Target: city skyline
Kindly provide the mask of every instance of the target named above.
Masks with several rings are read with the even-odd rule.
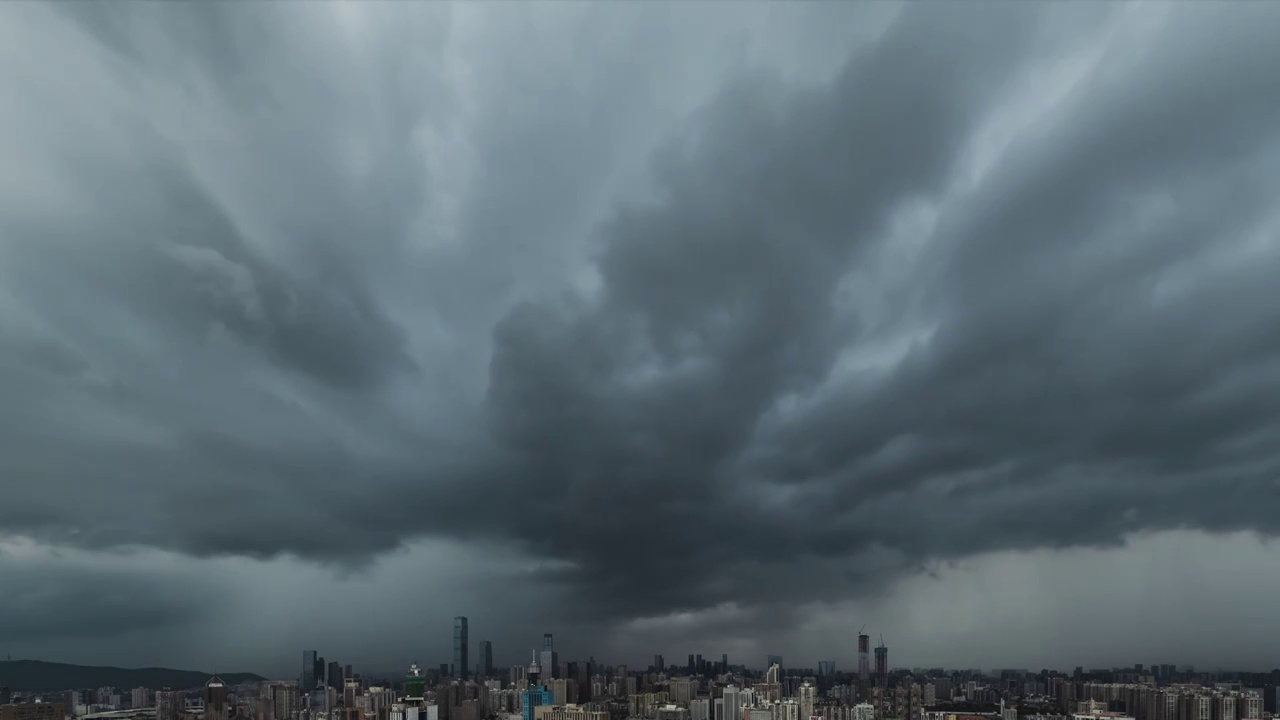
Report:
[[[500,667],[546,655],[552,680],[564,660],[594,655],[634,667],[767,658],[859,669],[859,628],[890,647],[889,666],[1068,668],[1153,661],[1265,671],[1280,663],[1268,640],[1280,631],[1280,304],[1280,225],[1272,189],[1280,185],[1280,3],[721,3],[0,3],[0,428],[0,655],[100,664],[298,672],[297,648],[318,648],[344,666],[475,670],[483,639]]]

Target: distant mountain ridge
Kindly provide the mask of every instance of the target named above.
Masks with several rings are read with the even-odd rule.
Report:
[[[132,669],[107,666],[88,666],[32,660],[0,661],[0,686],[7,686],[13,691],[49,691],[105,687],[109,686],[125,692],[136,687],[155,689],[169,688],[179,690],[201,687],[214,673],[153,667]],[[219,676],[228,684],[261,681],[266,679],[253,673],[232,673],[218,672]]]

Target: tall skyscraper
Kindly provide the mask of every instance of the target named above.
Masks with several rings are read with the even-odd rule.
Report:
[[[534,708],[552,703],[552,695],[546,685],[540,683],[541,673],[541,668],[538,663],[538,651],[534,650],[534,660],[529,665],[529,673],[525,673],[529,681],[529,686],[520,693],[520,710],[521,720],[534,720]],[[543,640],[544,647],[550,637],[549,633]]]
[[[340,690],[344,684],[344,677],[341,664],[335,661],[331,661],[328,665],[327,680],[327,686],[331,688],[336,688]]]
[[[316,670],[315,670],[317,655],[316,651],[312,650],[304,651],[303,666],[301,684],[303,691],[309,692],[315,689],[316,685]]]
[[[453,663],[452,674],[461,679],[466,679],[468,675],[469,659],[468,620],[463,616],[454,617],[453,633]]]
[[[552,633],[544,633],[544,642],[540,661],[542,676],[545,681],[557,677],[559,673],[559,667],[558,654],[554,649]]]
[[[779,655],[768,655],[767,657],[766,670],[774,665],[778,665],[781,668],[783,665],[783,657]]]
[[[695,654],[689,654],[687,661],[686,671],[688,675],[693,675],[695,672]]]
[[[215,675],[206,683],[203,694],[205,706],[205,720],[228,720],[229,716],[227,700],[227,688],[221,678]]]
[[[881,642],[875,649],[875,672],[878,684],[887,679],[888,671],[888,650],[881,637]]]
[[[490,677],[493,673],[492,645],[491,641],[486,640],[479,643],[479,661],[478,666],[480,673],[483,677]]]
[[[727,653],[722,654],[721,667],[721,673],[728,673]]]
[[[834,669],[835,665],[834,661],[819,661],[818,666],[818,675],[822,677],[834,675]]]
[[[870,672],[870,651],[869,636],[865,634],[858,634],[858,671],[859,679],[865,682],[869,680]]]
[[[659,673],[664,672],[665,668],[665,662],[663,656],[660,654],[656,654],[654,661],[654,670]]]
[[[723,703],[723,714],[724,720],[739,720],[742,716],[742,702],[740,689],[733,685],[730,685],[724,688],[722,697]]]

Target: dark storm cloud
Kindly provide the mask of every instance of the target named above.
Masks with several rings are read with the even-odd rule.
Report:
[[[338,6],[142,6],[130,23],[83,6],[21,10],[33,27],[74,44],[49,87],[16,73],[3,86],[30,99],[10,120],[49,156],[32,165],[28,203],[4,207],[0,307],[0,464],[8,487],[0,527],[47,542],[92,548],[142,544],[194,555],[292,556],[355,565],[424,535],[512,544],[542,563],[517,579],[565,589],[564,616],[605,622],[732,605],[713,630],[767,618],[798,624],[789,602],[847,597],[933,561],[997,549],[1116,543],[1129,531],[1171,527],[1275,529],[1280,306],[1271,301],[1280,252],[1269,191],[1280,177],[1280,52],[1271,40],[1278,13],[1271,5],[1162,7],[905,5],[873,42],[837,46],[844,61],[833,79],[799,81],[785,73],[742,68],[721,79],[694,117],[674,119],[657,111],[701,37],[637,64],[640,51],[679,35],[665,8],[624,22],[592,9],[558,30],[600,59],[542,72],[505,58],[471,71],[504,80],[467,92],[446,78],[449,10],[390,5],[333,25],[322,16]],[[852,36],[862,16],[836,8],[804,16],[825,41]],[[632,136],[664,135],[642,182],[611,177],[650,148]],[[56,112],[69,96],[107,105],[95,116]],[[635,26],[636,46],[611,51],[610,31]],[[513,20],[492,37],[539,35]],[[1044,111],[1020,95],[1056,97]]]
[[[200,618],[221,598],[220,593],[191,577],[182,583],[161,574],[98,565],[52,556],[34,558],[11,548],[0,548],[0,571],[6,580],[0,588],[0,641],[16,644],[37,639],[64,638],[116,638],[136,631],[153,631],[187,623]]]

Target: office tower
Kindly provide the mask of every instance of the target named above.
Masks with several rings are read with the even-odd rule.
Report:
[[[875,673],[878,678],[883,678],[887,679],[888,671],[888,650],[881,637],[881,642],[875,649]]]
[[[665,662],[663,656],[660,654],[656,654],[654,661],[654,666],[655,672],[662,673],[665,669]]]
[[[779,655],[767,655],[766,671],[775,665],[779,666],[780,674],[783,663],[783,657]]]
[[[326,684],[331,688],[342,688],[344,680],[342,667],[337,661],[331,661],[328,665]]]
[[[722,654],[721,669],[721,673],[728,673],[729,671],[727,659],[727,653]]]
[[[834,661],[819,661],[818,666],[818,675],[821,677],[834,675],[834,668],[835,664]]]
[[[687,661],[686,671],[688,675],[693,675],[695,671],[695,654],[689,654]]]
[[[228,720],[227,689],[221,678],[215,675],[206,683],[203,694],[205,706],[205,720]]]
[[[704,668],[703,664],[703,660],[701,654],[697,654],[695,657],[695,665],[694,665],[696,674],[702,674]]]
[[[352,664],[346,664],[344,670],[344,680],[350,679],[354,677],[353,668]]]
[[[453,633],[453,663],[452,674],[461,679],[466,679],[468,674],[469,659],[468,650],[468,619],[463,616],[458,616],[454,618]]]
[[[477,667],[480,669],[480,675],[487,678],[493,674],[492,645],[491,641],[486,640],[479,643],[479,662]]]
[[[553,633],[544,633],[543,646],[540,658],[540,664],[541,672],[544,682],[559,676],[559,667],[558,652],[554,650]]]
[[[534,709],[539,706],[552,705],[552,697],[548,687],[539,684],[540,672],[538,651],[534,650],[532,654],[532,661],[528,667],[526,674],[528,683],[528,687],[521,692],[521,708],[522,720],[534,720]]]
[[[317,653],[313,650],[304,651],[303,665],[301,681],[301,687],[305,692],[309,692],[314,689],[316,685],[315,668]]]
[[[344,680],[343,697],[344,707],[349,710],[355,708],[356,704],[356,699],[362,695],[360,681],[351,677]]]
[[[405,696],[408,698],[420,698],[425,697],[425,683],[426,679],[417,663],[412,663],[405,677]]]
[[[865,634],[858,634],[858,671],[859,679],[865,682],[869,680],[870,674],[870,653],[869,636]]]

